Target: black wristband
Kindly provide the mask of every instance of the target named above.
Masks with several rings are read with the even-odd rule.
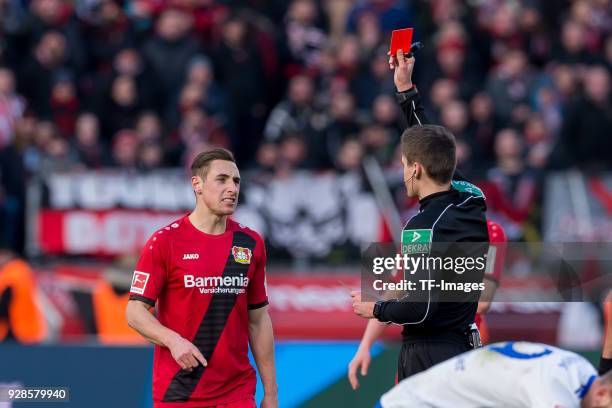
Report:
[[[418,92],[417,88],[414,84],[411,89],[401,92],[396,92],[396,99],[399,104],[403,104],[404,102],[412,100],[414,96],[419,93]]]
[[[376,319],[380,320],[380,312],[382,305],[383,302],[381,301],[377,301],[374,306],[373,311],[373,315]]]
[[[612,358],[605,358],[602,356],[600,360],[599,369],[599,375],[603,375],[609,371],[612,370]]]

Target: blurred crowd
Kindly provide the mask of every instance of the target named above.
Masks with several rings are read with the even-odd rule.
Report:
[[[526,212],[538,201],[538,183],[546,170],[574,168],[593,171],[612,170],[612,112],[610,81],[612,62],[612,3],[608,0],[403,0],[0,0],[0,205],[4,227],[0,241],[12,242],[17,226],[22,225],[26,179],[58,170],[94,169],[111,166],[143,171],[168,166],[187,166],[196,153],[213,144],[232,148],[242,169],[252,169],[263,179],[283,177],[297,169],[360,171],[363,156],[374,155],[386,171],[391,184],[398,179],[399,154],[396,146],[405,124],[393,96],[394,87],[386,56],[391,29],[415,27],[415,35],[426,47],[417,56],[415,78],[431,119],[448,127],[458,138],[458,166],[468,177],[491,182],[511,209]]]

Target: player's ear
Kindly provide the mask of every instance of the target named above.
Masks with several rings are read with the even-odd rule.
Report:
[[[192,176],[191,180],[193,192],[197,195],[201,195],[202,193],[202,185],[201,178],[198,176]]]

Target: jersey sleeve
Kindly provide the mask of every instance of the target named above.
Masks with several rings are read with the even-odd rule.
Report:
[[[268,301],[266,285],[266,263],[267,259],[265,247],[263,240],[258,239],[257,246],[260,249],[255,248],[258,253],[254,267],[255,269],[251,280],[249,281],[247,297],[249,310],[257,309],[268,305]]]
[[[148,240],[143,249],[134,271],[130,291],[130,300],[139,300],[151,306],[154,306],[167,278],[169,251],[167,238],[162,236],[159,231]]]
[[[487,223],[490,243],[485,273],[485,277],[499,284],[505,263],[507,248],[507,237],[505,231],[501,225],[493,221],[488,221]]]

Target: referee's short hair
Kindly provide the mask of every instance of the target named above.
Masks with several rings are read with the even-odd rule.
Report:
[[[423,125],[410,127],[404,131],[401,140],[402,155],[406,158],[409,163],[416,162],[420,163],[424,168],[430,178],[441,184],[451,181],[456,165],[456,146],[455,139],[452,133],[444,127],[433,125]]]
[[[222,148],[216,148],[199,153],[197,156],[196,156],[191,165],[192,176],[199,176],[203,178],[201,179],[206,179],[207,174],[210,164],[215,160],[221,160],[233,162],[235,163],[235,159],[233,155],[229,150]]]

